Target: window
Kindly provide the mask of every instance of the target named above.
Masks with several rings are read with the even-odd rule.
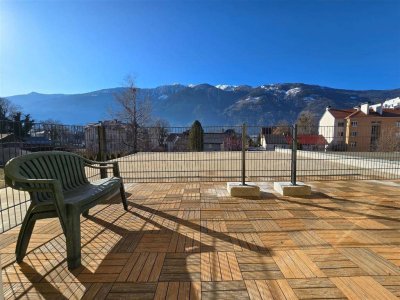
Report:
[[[358,136],[357,135],[357,133],[358,132],[355,131],[351,132],[351,136],[354,137]]]
[[[351,121],[351,126],[353,127],[357,127],[358,123],[357,121]]]
[[[370,141],[371,145],[376,145],[378,142],[380,137],[381,129],[381,123],[376,121],[375,121],[371,123],[371,137]]]
[[[396,123],[396,127],[399,128],[400,128],[400,121],[397,121]]]
[[[344,122],[338,122],[338,127],[344,127]]]
[[[344,136],[344,132],[343,131],[339,131],[341,132],[338,132],[338,136],[343,137]]]
[[[355,142],[351,142],[350,145],[353,149],[354,148],[357,146],[357,143]]]

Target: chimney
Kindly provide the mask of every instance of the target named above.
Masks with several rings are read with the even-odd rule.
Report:
[[[373,106],[374,111],[380,115],[384,114],[383,113],[383,103],[380,103]]]
[[[361,105],[361,110],[364,114],[368,115],[369,113],[369,103],[366,103]]]

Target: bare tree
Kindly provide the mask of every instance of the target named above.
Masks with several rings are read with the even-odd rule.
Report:
[[[277,135],[289,135],[291,132],[291,127],[288,121],[284,120],[280,120],[282,121],[278,121],[277,125],[273,129],[272,134]]]
[[[43,130],[45,136],[51,140],[53,142],[57,141],[61,142],[63,135],[63,125],[59,121],[51,119],[48,119],[41,122],[40,122],[38,130],[40,131]]]
[[[1,98],[0,96],[0,119],[4,119],[9,118],[16,113],[22,109],[19,106],[15,105],[9,100],[6,98]]]
[[[129,148],[131,148],[133,153],[135,153],[141,148],[146,147],[149,138],[148,135],[148,131],[144,128],[150,124],[151,120],[151,111],[152,109],[150,100],[148,98],[144,99],[137,99],[137,89],[133,79],[129,75],[125,80],[125,87],[122,92],[114,96],[119,108],[114,114],[115,117],[127,126],[127,130],[126,141],[124,141]]]
[[[377,141],[377,148],[376,146],[377,151],[382,152],[395,152],[400,151],[400,132],[399,128],[393,127],[386,127],[381,129],[380,135],[378,140]]]
[[[301,134],[317,134],[318,132],[318,121],[314,113],[313,113],[309,111],[304,111],[299,114],[296,124],[297,122],[298,128],[298,133]]]
[[[170,125],[168,121],[163,119],[157,119],[152,126],[151,137],[152,141],[153,140],[157,143],[157,147],[160,149],[164,147],[164,144],[165,140],[168,135],[168,129]]]
[[[2,133],[6,133],[12,131],[13,131],[13,124],[12,124],[14,116],[22,109],[19,106],[15,105],[9,100],[6,98],[1,98],[0,96],[0,132]]]

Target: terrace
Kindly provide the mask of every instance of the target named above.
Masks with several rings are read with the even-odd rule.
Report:
[[[304,198],[283,197],[273,192],[271,182],[261,184],[262,197],[258,199],[233,198],[228,195],[225,184],[216,182],[154,183],[126,184],[130,211],[123,211],[119,198],[113,198],[91,210],[89,219],[82,218],[82,266],[71,272],[67,270],[65,242],[58,220],[54,219],[38,222],[33,233],[28,254],[22,264],[15,263],[14,251],[19,226],[0,234],[1,259],[3,267],[2,275],[5,298],[56,299],[247,299],[399,299],[400,292],[400,180],[347,181],[309,181],[314,191],[311,196]]]
[[[87,130],[82,126],[50,128],[49,132],[57,132],[58,140],[52,140],[57,149],[71,151],[87,157],[118,160],[125,184],[129,207],[129,212],[123,210],[119,197],[114,197],[90,210],[89,218],[81,217],[82,239],[82,266],[72,271],[67,269],[65,240],[58,219],[42,220],[36,224],[24,262],[20,264],[15,263],[15,246],[21,223],[30,201],[28,194],[4,186],[0,191],[0,249],[5,299],[136,299],[345,299],[397,299],[400,295],[400,172],[399,151],[327,151],[306,145],[299,149],[293,139],[286,147],[265,151],[245,151],[249,136],[261,131],[259,127],[241,127],[218,127],[206,128],[206,132],[235,132],[220,150],[195,152],[183,149],[182,144],[159,147],[160,138],[152,135],[154,128],[142,128],[141,142],[138,152],[132,150],[124,135],[102,133],[101,124],[93,130]],[[293,177],[312,185],[312,196],[297,198],[280,196],[272,188],[274,181],[290,181]],[[261,188],[261,198],[231,198],[226,189],[226,181],[239,181],[243,180],[256,182]],[[18,148],[14,141],[1,143],[2,162],[27,152],[23,141],[19,141]],[[189,128],[168,128],[161,131],[180,134]],[[92,181],[108,174],[91,173],[88,169],[87,175]],[[43,124],[35,124],[33,132],[42,132]]]

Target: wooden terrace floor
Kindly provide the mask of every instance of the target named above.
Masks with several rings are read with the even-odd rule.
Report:
[[[117,197],[91,210],[89,219],[81,218],[83,266],[72,272],[68,271],[65,258],[65,242],[58,221],[54,219],[37,223],[30,245],[29,253],[22,264],[15,264],[14,249],[19,227],[0,235],[0,244],[5,298],[34,299],[154,299],[400,299],[400,181],[342,181],[338,182],[312,182],[314,194],[306,198],[281,197],[272,192],[270,183],[261,187],[264,191],[261,199],[229,198],[223,183],[141,184],[126,186],[129,197],[129,213],[123,210]]]

